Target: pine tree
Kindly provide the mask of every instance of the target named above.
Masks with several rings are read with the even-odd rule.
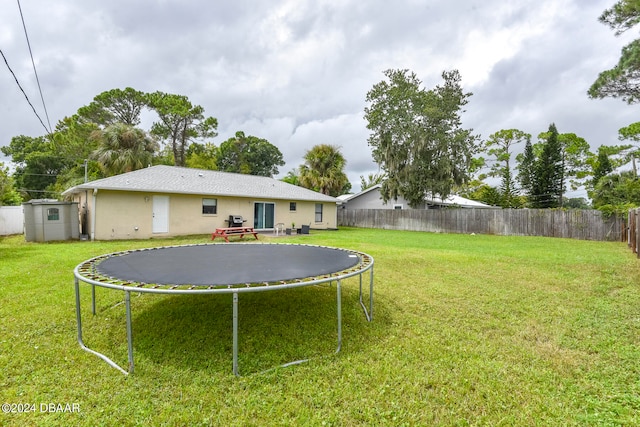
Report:
[[[520,205],[518,194],[519,192],[516,186],[516,179],[512,167],[512,152],[515,145],[524,142],[526,143],[530,141],[531,135],[517,129],[504,129],[490,135],[489,139],[485,142],[484,147],[489,158],[490,169],[488,173],[489,176],[500,178],[500,190],[502,197],[499,206],[506,208],[516,207]]]
[[[534,171],[536,159],[530,139],[526,141],[523,154],[517,155],[518,167],[519,171],[517,177],[521,187],[525,194],[530,197],[532,193],[533,189],[532,185],[534,180]]]
[[[533,180],[530,196],[530,200],[532,207],[539,208],[551,208],[561,206],[562,195],[564,189],[563,176],[564,178],[562,151],[562,146],[558,138],[558,132],[556,127],[553,123],[549,126],[548,137],[542,144],[542,149],[539,157],[535,163]]]
[[[601,146],[598,151],[598,155],[597,160],[594,167],[592,179],[591,183],[593,188],[595,188],[601,178],[611,173],[614,169],[609,157],[606,151]]]

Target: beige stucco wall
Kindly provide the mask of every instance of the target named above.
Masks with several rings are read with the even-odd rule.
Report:
[[[296,211],[290,211],[290,200],[278,200],[206,196],[200,195],[162,194],[100,190],[95,194],[96,209],[93,213],[93,192],[88,191],[88,234],[97,240],[128,239],[177,236],[182,235],[211,233],[216,227],[226,227],[228,215],[242,215],[246,221],[245,226],[254,226],[254,203],[259,202],[275,203],[274,223],[284,223],[287,228],[294,222],[298,228],[304,224],[316,229],[328,229],[337,228],[337,207],[335,203],[323,203],[323,217],[321,222],[315,222],[315,202],[296,201]],[[162,195],[169,196],[168,233],[153,233],[153,195]],[[202,214],[202,198],[217,198],[217,214],[213,215]],[[85,196],[83,192],[75,195],[74,200],[79,202],[81,213]],[[90,229],[95,220],[95,230]]]

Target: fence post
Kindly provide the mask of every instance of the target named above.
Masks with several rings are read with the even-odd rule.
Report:
[[[635,238],[634,245],[635,243],[635,251],[638,257],[640,258],[640,253],[638,250],[640,237],[640,233],[638,233],[639,228],[640,216],[639,214],[638,216],[638,208],[634,209],[634,223],[633,223]]]
[[[627,220],[628,222],[628,245],[629,247],[632,251],[632,253],[635,253],[635,210],[630,208]]]

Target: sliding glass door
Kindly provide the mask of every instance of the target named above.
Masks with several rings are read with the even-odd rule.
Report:
[[[275,204],[266,202],[254,202],[254,229],[269,229],[274,227]]]

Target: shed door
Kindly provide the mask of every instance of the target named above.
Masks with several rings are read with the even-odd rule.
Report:
[[[153,212],[152,233],[166,233],[170,230],[168,228],[169,206],[169,196],[153,196]]]

